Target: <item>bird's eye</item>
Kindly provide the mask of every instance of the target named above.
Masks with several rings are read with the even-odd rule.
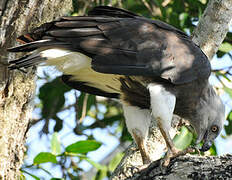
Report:
[[[218,130],[218,126],[214,125],[211,127],[211,131],[213,132],[217,132]]]

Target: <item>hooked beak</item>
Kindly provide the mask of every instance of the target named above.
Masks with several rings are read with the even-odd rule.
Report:
[[[202,148],[199,150],[202,151],[204,152],[209,150],[212,145],[212,141],[207,141],[209,142],[204,142]]]
[[[199,135],[196,141],[196,144],[199,144],[203,139],[203,145],[200,150],[201,151],[203,151],[204,152],[209,150],[213,143],[211,139],[210,141],[208,138],[208,131],[206,131],[204,135],[202,134]]]

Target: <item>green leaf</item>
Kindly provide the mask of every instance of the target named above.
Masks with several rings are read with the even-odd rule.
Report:
[[[225,42],[221,44],[219,48],[220,51],[227,53],[231,51],[232,51],[232,45],[230,44],[231,43]]]
[[[75,153],[79,153],[83,154],[87,153],[91,151],[97,150],[101,145],[101,143],[94,140],[87,140],[83,141],[79,141],[75,143],[70,145],[65,149],[67,153],[68,152]]]
[[[102,180],[106,178],[107,176],[107,168],[105,167],[104,169],[100,169],[98,170],[94,179],[95,180]]]
[[[180,134],[176,135],[173,140],[175,147],[176,147],[181,150],[182,150],[188,147],[191,143],[193,139],[193,134],[184,126],[182,126],[180,132]]]
[[[232,133],[232,110],[228,115],[227,117],[228,125],[224,125],[225,131],[227,135],[231,135]]]
[[[226,53],[219,50],[218,49],[217,53],[216,53],[218,58],[219,58],[223,57]]]
[[[42,117],[46,119],[51,118],[55,116],[57,112],[59,112],[63,106],[65,101],[64,93],[72,89],[61,82],[60,78],[57,78],[52,81],[45,84],[40,88],[39,93],[39,98],[41,101],[43,105],[42,110]]]
[[[90,129],[99,128],[105,128],[105,127],[110,125],[110,126],[117,121],[121,121],[124,118],[122,113],[108,117],[104,117],[102,120],[96,121],[92,124],[88,126],[85,126],[85,129],[83,129],[84,128],[80,126],[80,127],[76,127],[78,128],[80,128],[78,129],[82,128],[82,131],[85,130],[86,128]],[[106,114],[105,116],[107,116]]]
[[[192,31],[190,30],[194,27],[192,23],[192,20],[189,14],[184,12],[179,14],[180,26],[182,30],[186,32],[187,33]]]
[[[107,125],[112,125],[114,122],[122,120],[124,117],[122,113],[119,114],[118,114],[108,117],[103,117],[105,118],[100,121]]]
[[[216,156],[217,154],[217,152],[215,144],[213,143],[212,147],[211,145],[209,152],[210,150],[210,155]]]
[[[129,133],[125,123],[121,124],[123,126],[122,129],[122,135],[120,139],[120,141],[124,142],[127,141],[133,141],[133,139],[130,133]]]
[[[106,176],[107,178],[107,167],[91,160],[88,158],[85,159],[85,160],[95,167],[98,171],[97,172],[94,178],[92,179],[97,180],[103,180]]]
[[[51,141],[51,150],[53,155],[57,155],[61,153],[61,147],[60,142],[58,137],[58,133],[56,132],[54,133],[53,133]]]
[[[49,180],[66,180],[63,178],[52,178]]]
[[[175,12],[172,12],[171,14],[172,18],[169,19],[169,23],[175,27],[179,29],[180,29],[180,25],[179,14]]]
[[[86,157],[87,158],[83,158],[97,169],[100,170],[105,168],[107,166],[104,166],[98,163],[93,161],[90,159]]]
[[[120,162],[124,155],[124,153],[117,153],[115,157],[111,160],[108,166],[108,168],[112,173],[114,171],[117,166]]]
[[[51,153],[47,152],[41,152],[34,158],[33,163],[36,164],[46,163],[48,162],[57,163],[56,156]]]

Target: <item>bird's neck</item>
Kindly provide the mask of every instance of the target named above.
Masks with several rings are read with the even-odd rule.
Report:
[[[182,85],[177,87],[178,88],[177,101],[175,110],[175,114],[176,114],[183,118],[187,119],[191,119],[192,115],[195,113],[196,109],[199,104],[200,101],[205,99],[206,97],[207,92],[210,91],[210,92],[213,90],[211,85],[208,82],[208,80],[204,82],[201,81],[201,82],[196,81],[191,83]]]

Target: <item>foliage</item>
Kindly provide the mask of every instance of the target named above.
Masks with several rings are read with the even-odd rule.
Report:
[[[40,109],[39,118],[34,120],[32,123],[33,126],[39,122],[45,122],[41,130],[41,135],[45,134],[50,135],[52,134],[50,152],[40,152],[34,159],[34,164],[25,164],[22,169],[23,173],[29,175],[35,179],[39,179],[37,171],[39,169],[46,172],[52,179],[56,179],[50,170],[43,168],[43,164],[51,163],[52,167],[59,166],[62,172],[64,179],[80,179],[84,173],[80,165],[84,161],[88,162],[97,169],[96,175],[92,179],[102,179],[110,175],[121,159],[123,155],[122,153],[117,154],[111,161],[103,165],[93,161],[88,157],[88,153],[98,149],[104,142],[95,141],[96,137],[91,133],[85,133],[97,129],[110,129],[109,134],[119,139],[121,143],[132,139],[125,126],[122,109],[118,102],[113,100],[102,98],[97,98],[94,96],[79,92],[75,92],[61,82],[59,77],[52,79],[46,75],[40,79],[47,82],[41,86],[37,95],[39,100],[35,108]],[[162,20],[184,31],[190,35],[193,31],[198,20],[201,16],[207,4],[208,0],[188,0],[184,1],[176,0],[119,0],[73,0],[74,10],[73,15],[82,15],[95,6],[100,5],[109,5],[124,8],[149,18]],[[65,147],[62,141],[59,140],[59,133],[64,129],[65,121],[59,114],[67,111],[71,113],[75,113],[75,118],[76,126],[70,128],[70,132],[75,134],[78,137],[84,137],[85,140],[75,142],[70,145]],[[187,127],[182,127],[179,134],[174,138],[175,145],[182,150],[194,142],[194,135],[189,131]],[[231,70],[228,68],[214,71],[215,76],[224,88],[221,88],[231,96],[232,90],[223,83],[226,78],[231,84]],[[229,56],[232,61],[232,56],[230,53],[232,49],[232,34],[230,31],[217,53],[217,57]],[[225,125],[225,135],[232,135],[232,112],[227,116],[228,125]],[[67,93],[73,93],[72,104],[68,103],[65,97]],[[215,146],[210,150],[211,154],[217,155],[217,151]],[[85,120],[90,118],[94,121],[90,124],[85,124]],[[55,126],[51,128],[51,121],[55,121]]]
[[[231,135],[232,133],[232,110],[228,115],[227,117],[228,125],[226,125],[224,126],[226,134],[229,135]]]
[[[120,153],[115,156],[109,164],[109,167],[105,166],[93,161],[87,157],[87,153],[97,150],[101,145],[101,143],[94,140],[88,140],[78,141],[66,147],[65,147],[63,152],[61,152],[61,145],[56,132],[53,135],[51,142],[51,152],[40,152],[35,158],[34,156],[33,164],[29,165],[28,166],[21,169],[21,171],[28,175],[37,180],[41,179],[40,178],[33,174],[25,170],[25,169],[30,168],[35,168],[40,169],[48,173],[51,177],[51,179],[61,179],[59,178],[52,177],[52,174],[41,166],[41,164],[46,163],[51,163],[55,165],[58,164],[63,164],[62,160],[67,159],[71,159],[72,163],[73,163],[72,168],[78,168],[74,165],[75,163],[73,159],[72,161],[72,157],[77,157],[79,162],[86,161],[88,162],[94,167],[98,170],[96,175],[95,178],[98,179],[103,179],[106,175],[110,173],[114,170],[121,159],[124,153]],[[71,179],[78,179],[80,178],[78,174],[76,176],[73,174],[69,174],[68,169],[66,169],[67,173]],[[81,171],[81,169],[77,169],[75,170]],[[22,178],[24,177],[22,174]]]
[[[187,127],[183,126],[182,126],[180,130],[179,134],[174,137],[173,141],[175,145],[178,149],[182,150],[186,149],[189,145],[191,145],[193,138],[193,134],[189,131]]]

